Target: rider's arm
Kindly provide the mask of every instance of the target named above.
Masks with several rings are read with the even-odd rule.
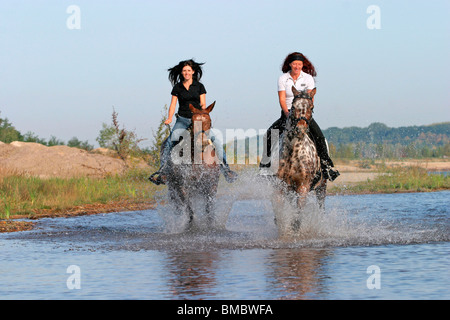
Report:
[[[286,91],[278,91],[279,101],[280,106],[281,108],[287,117],[289,115],[289,111],[286,104]]]
[[[200,103],[201,109],[206,109],[206,94],[201,94],[200,97]]]
[[[172,118],[175,112],[176,108],[177,100],[177,96],[172,96],[171,102],[168,113],[168,117],[166,121],[165,120],[165,124],[170,124],[172,122]]]

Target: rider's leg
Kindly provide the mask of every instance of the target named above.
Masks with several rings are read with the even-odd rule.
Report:
[[[311,119],[309,125],[309,129],[314,139],[318,154],[321,160],[321,164],[322,170],[326,177],[332,181],[336,179],[340,174],[337,170],[330,169],[335,166],[334,165],[329,155],[327,146],[325,138],[320,128],[314,119]]]
[[[161,158],[161,168],[164,168],[169,156],[171,155],[171,152],[176,142],[178,142],[185,131],[191,124],[191,119],[179,116],[176,121],[171,133],[169,140],[168,138],[168,143],[165,147],[163,151],[163,154]]]
[[[151,176],[150,179],[153,182],[158,185],[161,184],[165,184],[166,177],[165,177],[164,173],[168,159],[171,155],[172,149],[175,143],[179,141],[180,138],[183,134],[185,130],[189,127],[191,123],[191,119],[182,117],[177,117],[175,124],[169,137],[162,146],[162,150],[160,160],[160,169]],[[152,178],[156,175],[159,175],[155,178]]]
[[[237,174],[231,170],[227,162],[226,155],[223,148],[222,133],[219,131],[212,128],[212,129],[209,130],[209,136],[214,145],[215,149],[215,151],[220,162],[220,168],[227,182],[233,182],[237,179]]]
[[[271,165],[272,140],[272,132],[276,132],[278,130],[279,136],[282,136],[281,135],[284,130],[286,122],[286,117],[282,111],[281,117],[274,122],[268,129],[264,136],[265,142],[264,144],[263,142],[263,151],[262,158],[260,162],[260,168],[269,168]],[[280,140],[279,138],[278,141]]]

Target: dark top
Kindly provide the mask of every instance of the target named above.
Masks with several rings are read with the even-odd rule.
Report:
[[[171,93],[173,96],[177,96],[179,104],[178,115],[187,118],[192,118],[192,113],[189,108],[189,104],[191,104],[198,109],[201,109],[200,102],[200,95],[206,94],[206,90],[203,84],[195,80],[194,80],[188,91],[184,86],[182,82],[178,82],[173,88]]]

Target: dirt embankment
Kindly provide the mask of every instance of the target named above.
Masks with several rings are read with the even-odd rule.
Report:
[[[66,178],[86,176],[93,177],[102,177],[108,174],[121,174],[126,168],[126,164],[120,159],[105,155],[105,149],[97,149],[91,152],[75,148],[64,146],[57,146],[49,147],[36,143],[16,142],[8,144],[0,143],[0,168],[5,172],[10,172],[43,178],[57,177]]]
[[[7,144],[0,142],[0,177],[16,174],[28,176],[35,176],[46,179],[56,177],[62,178],[85,177],[101,178],[107,175],[112,175],[124,173],[128,168],[126,163],[122,160],[114,156],[114,152],[104,149],[99,148],[90,152],[76,148],[64,146],[57,146],[49,147],[36,143],[14,142]],[[51,217],[80,215],[133,210],[142,210],[152,206],[151,203],[140,204],[138,203],[131,203],[113,202],[105,205],[99,204],[94,204],[76,207],[68,210],[63,214],[49,210],[47,214],[40,215],[40,217]],[[0,233],[5,232],[22,231],[32,229],[34,223],[30,221],[17,221],[13,219],[11,220],[0,220]],[[149,168],[143,161],[135,165],[139,167]],[[27,218],[18,216],[14,218]]]

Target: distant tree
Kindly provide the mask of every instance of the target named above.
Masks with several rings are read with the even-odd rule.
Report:
[[[354,147],[350,144],[346,144],[342,145],[342,143],[337,150],[337,157],[347,159],[353,159],[354,157]]]
[[[161,118],[156,132],[155,133],[152,129],[153,135],[153,144],[150,148],[148,154],[149,152],[150,158],[150,162],[155,165],[158,165],[160,161],[160,152],[161,146],[164,140],[168,137],[170,133],[169,126],[165,125],[164,123],[166,119],[167,109],[167,105],[165,105],[163,109],[161,114]]]
[[[442,147],[442,155],[448,157],[450,157],[450,144],[446,144],[446,145]]]
[[[109,125],[105,123],[103,123],[99,135],[95,140],[99,143],[100,147],[104,148],[113,149],[114,147],[113,141],[115,138],[115,128],[111,125]]]
[[[336,157],[337,153],[336,147],[333,143],[329,143],[329,153],[332,158]]]
[[[119,156],[122,160],[126,160],[130,156],[138,156],[143,154],[138,145],[141,142],[146,139],[139,139],[134,131],[129,131],[124,128],[120,128],[118,120],[118,114],[113,107],[112,120],[112,124],[108,125],[104,123],[102,124],[103,128],[100,132],[99,136],[96,139],[101,147],[108,148],[116,151]]]
[[[39,143],[45,145],[47,145],[47,143],[45,139],[42,139],[37,136],[34,132],[28,131],[24,136],[22,141],[26,142],[30,142]]]
[[[51,136],[50,140],[47,142],[47,146],[52,147],[50,146],[65,145],[65,142],[61,140],[60,140],[54,136]]]
[[[406,146],[404,151],[407,158],[413,158],[417,157],[418,153],[416,146],[414,143],[411,143]]]
[[[323,130],[323,132],[329,143],[336,145],[343,145],[351,143],[360,143],[383,144],[383,145],[400,143],[401,145],[406,146],[413,142],[417,142],[421,144],[445,145],[446,143],[450,143],[450,122],[435,124],[424,126],[412,126],[395,128],[391,128],[381,123],[371,123],[367,128],[351,127],[341,128],[333,127]]]
[[[426,158],[434,156],[433,155],[433,151],[430,147],[426,146],[425,146],[421,148],[420,154],[421,156]]]
[[[94,148],[92,144],[91,146],[88,141],[81,141],[76,137],[74,137],[68,141],[67,146],[82,149],[88,151],[90,151]]]
[[[13,125],[12,127],[12,123],[9,122],[7,118],[2,119],[1,117],[0,119],[0,141],[4,142],[5,143],[9,143],[15,141],[21,141],[23,137],[22,136],[18,130],[17,131]]]

